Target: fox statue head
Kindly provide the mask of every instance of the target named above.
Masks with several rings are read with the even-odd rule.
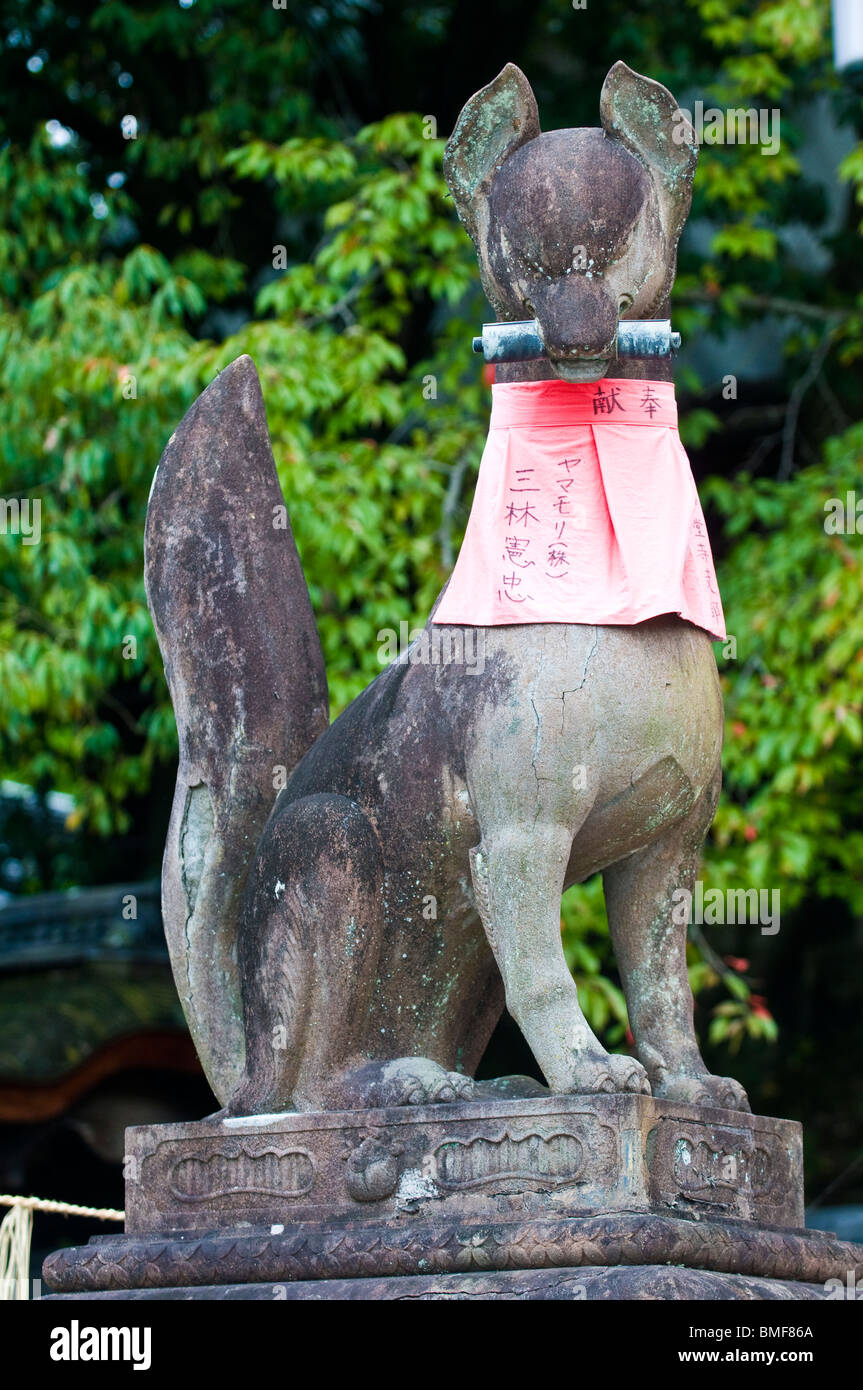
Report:
[[[541,133],[535,96],[524,74],[512,63],[465,104],[444,154],[444,172],[460,218],[476,245],[482,285],[500,320],[537,319],[552,373],[566,381],[599,381],[613,359],[618,320],[664,317],[675,273],[677,244],[689,210],[697,150],[695,132],[668,90],[618,61],[605,78],[600,101],[601,128],[574,128]]]

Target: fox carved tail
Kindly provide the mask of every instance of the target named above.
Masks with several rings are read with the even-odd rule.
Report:
[[[251,358],[243,355],[221,373],[190,408],[162,455],[151,489],[145,531],[145,579],[148,601],[164,663],[179,735],[179,769],[163,864],[162,908],[173,973],[192,1036],[214,1094],[226,1105],[242,1076],[245,1050],[237,939],[243,893],[256,845],[277,795],[278,769],[291,770],[328,724],[327,686],[323,658],[308,592],[276,475],[259,381]]]

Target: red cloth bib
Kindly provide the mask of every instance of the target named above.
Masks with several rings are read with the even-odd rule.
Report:
[[[674,385],[668,382],[604,379],[600,383],[572,384],[558,380],[494,385],[490,425],[466,533],[453,574],[432,621],[438,624],[485,626],[547,622],[631,625],[662,614],[675,613],[719,639],[726,637],[723,612],[706,528],[689,462],[678,435]]]

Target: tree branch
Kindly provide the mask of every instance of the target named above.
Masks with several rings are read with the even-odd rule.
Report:
[[[805,371],[795,383],[790,396],[783,429],[781,462],[777,475],[778,480],[787,480],[793,471],[795,441],[800,408],[804,395],[820,373],[830,349],[838,326],[832,322],[825,331]]]
[[[746,294],[741,296],[735,296],[733,302],[736,307],[763,312],[769,312],[836,324],[846,321],[851,316],[847,310],[832,309],[807,302],[766,295]],[[676,302],[715,306],[720,306],[722,296],[703,290],[680,291],[675,297]]]

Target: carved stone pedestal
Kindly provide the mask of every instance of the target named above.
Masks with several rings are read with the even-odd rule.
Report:
[[[824,1298],[826,1281],[863,1271],[863,1248],[802,1228],[801,1129],[795,1122],[687,1106],[635,1095],[490,1100],[374,1111],[290,1114],[135,1128],[127,1132],[126,1232],[48,1257],[43,1278],[56,1297],[195,1299],[447,1298],[610,1299],[643,1298]]]

